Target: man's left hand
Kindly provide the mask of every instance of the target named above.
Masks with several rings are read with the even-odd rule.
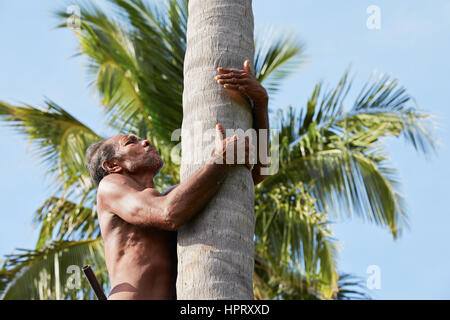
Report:
[[[260,84],[252,73],[249,64],[249,59],[244,62],[244,70],[236,69],[232,69],[219,67],[217,71],[222,74],[216,76],[217,83],[223,85],[227,89],[237,90],[238,91],[252,100],[256,109],[260,106],[267,106],[268,100],[268,96],[267,92],[264,87]]]

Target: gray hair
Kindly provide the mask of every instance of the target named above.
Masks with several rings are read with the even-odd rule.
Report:
[[[93,144],[87,149],[85,157],[85,164],[88,170],[93,181],[97,187],[102,179],[110,173],[103,169],[102,165],[104,161],[108,161],[118,156],[115,149],[114,145],[106,140],[101,140]]]

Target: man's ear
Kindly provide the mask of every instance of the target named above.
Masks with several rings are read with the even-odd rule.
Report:
[[[102,168],[106,171],[110,173],[118,173],[122,172],[123,169],[122,168],[118,163],[119,162],[115,159],[111,159],[113,160],[103,161],[102,166]]]

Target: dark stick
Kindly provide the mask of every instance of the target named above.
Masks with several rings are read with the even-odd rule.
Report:
[[[97,279],[91,267],[91,266],[88,265],[83,267],[83,271],[96,295],[99,301],[100,300],[107,300],[102,288]]]

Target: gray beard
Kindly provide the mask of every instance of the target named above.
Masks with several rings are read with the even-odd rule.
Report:
[[[148,158],[145,162],[138,163],[134,163],[129,171],[131,173],[135,173],[144,169],[144,170],[154,172],[154,176],[156,176],[164,166],[165,165],[165,161],[160,157],[159,156],[155,156],[155,157]]]
[[[158,157],[154,156],[156,157],[149,158],[147,163],[144,166],[150,169],[151,169],[152,172],[156,172],[154,174],[155,177],[157,175],[164,166],[165,164],[165,162],[161,157],[157,156]]]
[[[164,166],[165,165],[165,161],[160,157],[157,158],[159,159],[151,159],[154,160],[158,160],[154,162],[158,162],[156,164],[156,171],[154,175],[155,176],[157,175]]]

